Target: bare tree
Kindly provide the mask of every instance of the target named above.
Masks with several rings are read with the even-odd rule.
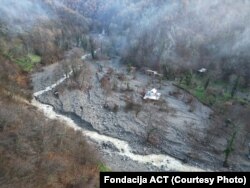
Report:
[[[112,85],[110,79],[111,79],[109,75],[104,75],[100,81],[101,82],[101,86],[103,89],[105,97],[105,106],[107,103],[108,96],[112,93]]]
[[[92,59],[96,59],[96,54],[95,56],[96,50],[95,52],[96,48],[96,45],[94,40],[93,37],[90,37],[89,41],[91,54],[92,58]]]
[[[228,167],[229,166],[228,163],[228,159],[230,155],[231,155],[234,150],[234,147],[233,147],[235,140],[237,132],[237,131],[236,129],[230,137],[228,141],[227,142],[227,146],[225,150],[224,149],[225,157],[223,164],[224,167]]]

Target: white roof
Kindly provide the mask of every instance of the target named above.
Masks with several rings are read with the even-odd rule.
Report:
[[[207,71],[207,69],[206,68],[202,68],[199,70],[197,70],[201,73],[203,73]]]
[[[143,99],[146,100],[144,99],[158,100],[159,100],[159,99],[161,95],[161,93],[157,92],[157,91],[155,88],[151,90],[146,93]]]

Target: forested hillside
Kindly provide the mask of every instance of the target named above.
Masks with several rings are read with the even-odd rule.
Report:
[[[64,127],[62,122],[49,120],[34,107],[29,104],[32,98],[32,87],[30,81],[30,72],[38,70],[44,65],[54,63],[62,58],[65,51],[69,49],[73,46],[84,46],[89,25],[88,20],[67,7],[52,1],[15,1],[1,1],[0,6],[0,102],[1,109],[0,115],[0,187],[96,187],[98,183],[99,162],[98,155],[86,142],[81,133]]]

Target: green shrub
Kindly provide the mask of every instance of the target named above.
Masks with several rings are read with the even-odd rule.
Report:
[[[109,172],[112,170],[104,164],[102,163],[100,163],[98,167],[99,171],[102,172]]]

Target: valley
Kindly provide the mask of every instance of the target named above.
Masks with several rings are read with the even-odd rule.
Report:
[[[222,0],[218,1],[184,0],[179,1],[163,0],[154,1],[146,0],[21,0],[1,0],[0,7],[0,188],[15,187],[45,187],[88,188],[99,187],[99,172],[112,171],[155,171],[159,172],[180,171],[250,172],[250,26],[250,2],[245,0]]]
[[[200,103],[197,99],[193,99],[192,104],[185,102],[192,96],[184,91],[174,86],[172,82],[166,81],[158,83],[157,79],[153,82],[151,77],[138,71],[134,75],[127,72],[127,67],[119,63],[119,59],[108,60],[104,61],[96,61],[81,58],[83,59],[78,65],[80,70],[83,63],[86,65],[92,74],[88,81],[92,87],[88,92],[79,89],[67,90],[68,86],[71,82],[70,73],[68,78],[59,75],[55,78],[55,72],[60,72],[60,63],[45,67],[43,71],[33,75],[33,82],[35,91],[37,91],[34,95],[40,103],[49,105],[46,113],[46,106],[40,106],[47,116],[57,118],[56,112],[60,114],[59,119],[62,117],[74,124],[75,129],[81,129],[91,140],[105,157],[103,159],[111,169],[116,171],[133,170],[138,170],[138,166],[142,165],[141,170],[173,171],[214,170],[223,170],[223,150],[225,146],[226,139],[216,136],[216,134],[210,131],[213,120],[210,118],[212,114],[212,110]],[[141,94],[141,89],[148,90],[155,87],[160,88],[161,97],[160,104],[156,102],[143,100]],[[108,85],[116,84],[115,88],[110,88],[111,92],[101,86],[101,78],[105,76],[108,71],[112,71]],[[236,170],[249,169],[239,163],[244,164],[244,162],[236,163],[232,162]],[[126,109],[128,101],[130,99],[134,106],[139,105],[138,109]],[[125,75],[124,81],[120,81],[116,76]],[[218,131],[224,131],[225,127],[218,125]],[[178,91],[178,96],[170,95]],[[51,80],[60,79],[54,83]],[[45,90],[39,91],[42,88],[46,88]],[[137,165],[130,165],[136,162]],[[102,67],[101,71],[97,68]],[[129,83],[129,89],[126,87]],[[110,92],[108,95],[104,92]],[[238,159],[242,160],[239,155]],[[117,106],[116,110],[113,109]]]

